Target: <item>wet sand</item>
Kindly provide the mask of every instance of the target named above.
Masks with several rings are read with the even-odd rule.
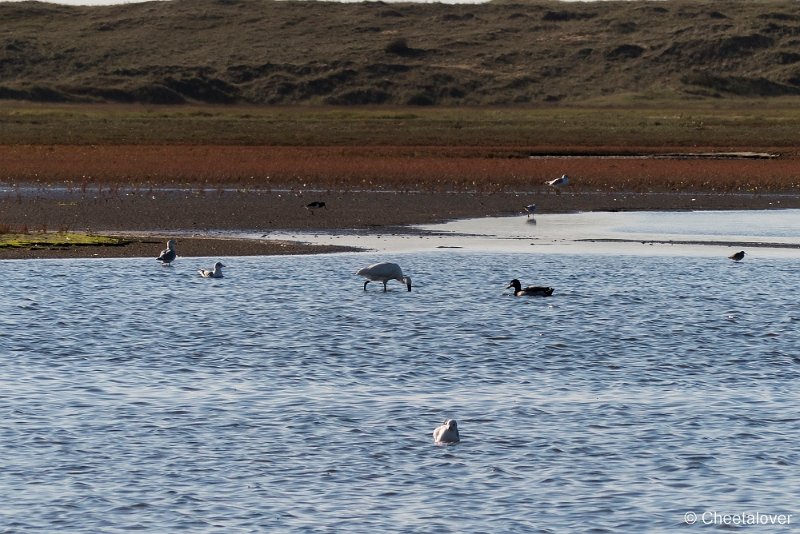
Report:
[[[270,232],[293,231],[297,232],[364,230],[380,233],[393,233],[403,225],[435,223],[464,218],[521,214],[525,205],[536,202],[538,213],[561,213],[579,211],[615,211],[800,208],[800,197],[793,195],[712,194],[706,193],[611,193],[570,191],[559,194],[547,190],[522,193],[299,192],[231,191],[199,192],[195,190],[177,191],[126,191],[105,189],[70,193],[41,189],[27,194],[8,193],[0,198],[0,212],[5,223],[32,233],[70,231],[129,237],[130,243],[124,246],[86,246],[76,247],[0,249],[0,258],[155,257],[169,237],[178,239],[180,256],[225,256],[322,253],[349,250],[345,248],[318,246],[270,239]],[[311,201],[324,201],[327,208],[310,211],[304,206]],[[262,239],[234,239],[236,233],[260,234]]]

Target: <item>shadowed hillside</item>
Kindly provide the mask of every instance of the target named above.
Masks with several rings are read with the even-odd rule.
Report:
[[[800,94],[800,4],[796,2],[740,2],[698,1],[565,3],[507,1],[472,5],[301,2],[258,0],[178,0],[99,7],[72,7],[32,2],[0,4],[0,98],[55,102],[131,102],[174,104],[188,102],[270,104],[520,105],[532,103],[627,98],[769,97]]]

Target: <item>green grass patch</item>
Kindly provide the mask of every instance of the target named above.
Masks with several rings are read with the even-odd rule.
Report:
[[[206,144],[284,146],[483,146],[579,145],[588,146],[750,146],[797,147],[800,128],[800,98],[787,98],[719,103],[700,102],[690,103],[670,101],[642,103],[610,99],[583,106],[548,106],[519,109],[505,108],[385,108],[192,106],[149,108],[140,106],[40,105],[0,102],[0,144],[63,144],[86,145],[128,144],[139,145],[177,144],[198,145]]]
[[[39,233],[35,234],[17,233],[8,233],[0,234],[0,249],[5,248],[57,248],[87,246],[124,246],[131,241],[115,237],[67,232],[69,233]]]

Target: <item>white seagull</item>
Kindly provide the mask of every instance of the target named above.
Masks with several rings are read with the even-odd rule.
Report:
[[[161,261],[163,266],[169,266],[176,259],[175,242],[174,240],[168,240],[167,244],[167,248],[161,251],[160,255],[156,258],[158,262]]]
[[[434,443],[438,444],[451,443],[456,443],[460,441],[460,438],[457,426],[457,421],[453,419],[448,419],[440,426],[436,428],[433,432]]]
[[[565,173],[561,177],[545,182],[545,184],[550,186],[556,189],[557,193],[561,194],[560,193],[560,188],[569,185],[569,178]]]
[[[371,281],[378,281],[383,282],[385,293],[387,290],[387,282],[390,280],[396,280],[406,285],[409,292],[411,291],[411,278],[408,276],[404,276],[401,267],[395,263],[384,262],[371,265],[357,271],[356,275],[362,276],[368,279],[364,283],[365,292],[367,284]]]
[[[213,270],[201,269],[197,271],[202,277],[207,278],[223,278],[222,267],[226,266],[220,262],[216,262],[213,267]]]

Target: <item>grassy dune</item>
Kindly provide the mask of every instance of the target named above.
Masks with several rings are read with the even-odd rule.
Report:
[[[355,2],[351,3],[260,0],[174,0],[111,6],[67,6],[34,2],[0,2],[0,98],[45,102],[97,102],[167,104],[198,103],[276,105],[526,106],[547,103],[594,103],[610,99],[629,103],[644,99],[711,100],[800,96],[800,51],[796,37],[800,31],[800,4],[787,0],[750,0],[731,2],[701,0],[562,2],[547,0],[507,0],[473,4]]]

